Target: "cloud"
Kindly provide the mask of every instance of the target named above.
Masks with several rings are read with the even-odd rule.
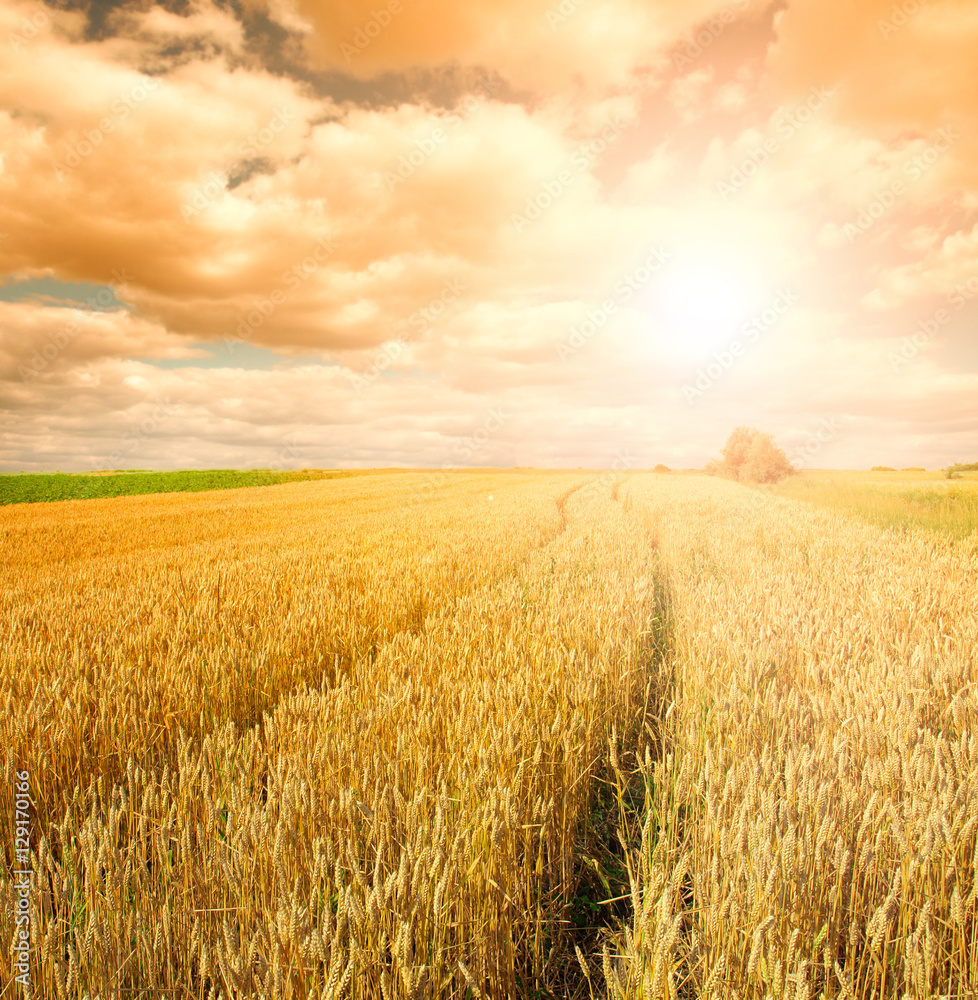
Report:
[[[43,376],[48,378],[85,367],[95,360],[129,356],[167,358],[191,358],[200,353],[192,350],[184,339],[172,334],[160,325],[140,318],[126,310],[96,311],[74,308],[45,306],[30,302],[0,302],[0,381],[31,384]]]
[[[884,428],[902,429],[913,414],[919,465],[927,448],[943,454],[942,424],[956,407],[956,449],[975,432],[973,362],[965,340],[970,301],[898,371],[886,357],[975,272],[978,192],[973,52],[978,23],[970,4],[873,1],[851,11],[811,0],[641,3],[637,0],[354,1],[328,6],[300,0],[231,8],[196,0],[179,13],[157,6],[71,11],[16,2],[0,7],[0,201],[0,271],[10,277],[111,286],[119,302],[98,313],[52,299],[0,304],[0,388],[7,413],[4,463],[83,467],[116,455],[132,464],[262,464],[293,440],[306,449],[300,464],[611,463],[617,447],[673,465],[702,461],[738,422],[799,434],[827,412],[855,415],[845,447],[877,449]],[[789,283],[803,304],[767,340],[722,375],[691,411],[681,389],[748,317],[709,313],[723,294],[724,276],[768,292]],[[666,253],[666,267],[632,289],[628,282],[653,252]],[[671,315],[677,285],[687,287],[684,318]],[[489,434],[485,423],[496,409],[508,414]]]
[[[776,23],[778,39],[769,59],[772,82],[783,95],[796,97],[815,84],[839,87],[838,114],[842,119],[887,143],[906,133],[929,136],[943,126],[954,125],[962,132],[962,142],[953,158],[954,168],[947,176],[947,191],[964,182],[973,188],[978,177],[978,132],[975,128],[978,110],[973,98],[978,69],[972,56],[978,43],[978,13],[968,0],[901,0],[868,0],[841,13],[837,7],[812,0],[793,0],[779,15]]]
[[[918,248],[925,253],[914,263],[884,270],[880,275],[878,288],[866,304],[872,308],[895,308],[909,301],[932,295],[954,296],[956,292],[969,300],[973,298],[978,278],[978,224],[968,232],[956,232],[937,243],[935,234],[929,233]]]

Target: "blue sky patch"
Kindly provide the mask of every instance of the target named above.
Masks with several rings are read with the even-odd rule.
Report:
[[[190,345],[196,350],[206,352],[206,356],[190,358],[141,358],[139,362],[163,369],[194,368],[212,369],[229,368],[252,370],[270,370],[275,368],[292,367],[299,365],[323,364],[318,358],[313,356],[293,357],[283,356],[268,348],[254,346],[245,342],[222,342],[217,344],[200,342]]]
[[[84,306],[94,311],[106,311],[130,307],[116,298],[113,287],[86,282],[66,282],[50,277],[22,279],[18,280],[8,276],[0,280],[0,301],[14,302],[27,301],[54,307],[75,307]]]

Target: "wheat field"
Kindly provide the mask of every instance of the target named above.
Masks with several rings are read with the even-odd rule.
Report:
[[[0,997],[373,998],[797,998],[978,996],[978,675],[978,555],[973,541],[909,530],[897,535],[834,512],[711,478],[580,472],[380,475],[201,494],[129,497],[2,508],[0,668],[3,815],[14,814],[15,775],[28,772],[33,796],[30,987],[15,981],[13,850],[8,836],[1,878]]]

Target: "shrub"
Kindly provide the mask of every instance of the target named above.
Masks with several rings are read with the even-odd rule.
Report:
[[[753,428],[738,426],[730,435],[724,447],[722,461],[710,460],[705,468],[706,473],[743,482],[768,484],[778,482],[796,471],[790,463],[785,453],[774,441],[772,436]]]
[[[739,479],[738,471],[729,466],[723,461],[716,459],[711,459],[704,468],[706,474],[712,476],[729,479],[736,481]]]
[[[722,451],[723,461],[728,467],[739,471],[745,464],[754,437],[761,432],[745,426],[739,426],[730,434]]]
[[[873,466],[870,471],[877,472],[893,472],[897,471],[895,468],[886,466],[879,465],[877,466]]]

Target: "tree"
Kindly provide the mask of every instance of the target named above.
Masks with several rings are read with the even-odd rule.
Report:
[[[775,444],[771,436],[757,432],[753,438],[749,447],[746,459],[740,469],[740,481],[759,483],[777,483],[795,471],[783,450]]]
[[[795,472],[783,450],[774,442],[772,436],[750,427],[738,426],[730,435],[722,451],[723,461],[712,460],[706,467],[706,473],[748,483],[775,483]]]
[[[706,465],[704,470],[707,475],[730,479],[737,481],[739,478],[738,470],[728,465],[724,461],[717,459],[711,459]]]
[[[746,461],[753,439],[759,432],[746,426],[739,426],[730,434],[722,451],[724,464],[731,470],[735,470],[738,474]]]

